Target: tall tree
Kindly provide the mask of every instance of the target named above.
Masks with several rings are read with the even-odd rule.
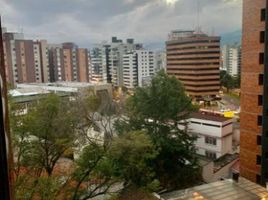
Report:
[[[188,134],[187,134],[185,130],[179,128],[179,123],[186,119],[190,111],[195,111],[195,107],[192,105],[191,100],[185,93],[183,85],[174,77],[167,76],[164,71],[160,71],[152,80],[152,82],[150,86],[143,88],[137,88],[133,96],[129,98],[128,102],[126,106],[127,111],[124,120],[119,120],[116,125],[119,134],[128,134],[132,130],[146,130],[146,131],[152,140],[155,146],[159,149],[159,153],[151,164],[154,170],[156,179],[160,180],[163,187],[170,188],[182,188],[200,180],[200,176],[199,169],[195,155],[195,149],[193,143],[195,139]]]
[[[45,170],[48,176],[51,176],[55,166],[58,160],[63,156],[66,151],[74,146],[75,130],[77,122],[77,119],[73,117],[68,101],[63,99],[55,94],[50,94],[39,102],[38,102],[36,106],[30,108],[27,118],[24,123],[28,130],[28,132],[31,137],[31,148],[24,156],[26,162],[24,163],[38,169]]]

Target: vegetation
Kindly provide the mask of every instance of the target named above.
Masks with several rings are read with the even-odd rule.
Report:
[[[241,80],[239,79],[241,79],[240,74],[238,77],[234,77],[230,75],[225,71],[221,71],[220,74],[220,82],[221,86],[226,88],[228,93],[229,91],[229,90],[233,89],[240,88],[240,84]]]
[[[16,199],[89,199],[101,195],[108,195],[119,194],[117,199],[121,199],[134,190],[143,195],[147,199],[154,199],[147,193],[161,188],[170,189],[177,189],[191,186],[200,181],[200,172],[195,155],[194,138],[187,134],[187,129],[180,129],[179,125],[195,108],[191,103],[191,99],[185,95],[183,85],[173,77],[168,77],[164,72],[160,72],[152,81],[150,86],[143,88],[138,88],[126,102],[120,102],[120,97],[116,103],[109,99],[104,101],[102,97],[95,95],[92,91],[73,97],[71,101],[51,94],[28,106],[27,113],[24,106],[10,101],[10,115],[15,157],[14,171],[16,183]],[[62,166],[68,167],[64,170],[60,170]]]
[[[174,77],[169,77],[162,71],[155,77],[154,77],[150,86],[143,88],[138,88],[133,96],[129,100],[127,104],[127,109],[126,118],[117,122],[117,131],[122,135],[131,133],[130,130],[146,130],[151,139],[159,152],[156,158],[151,162],[151,166],[155,174],[155,179],[160,181],[162,187],[169,188],[169,189],[186,187],[189,183],[193,184],[200,181],[199,169],[195,155],[195,149],[193,143],[195,139],[189,135],[186,131],[179,128],[179,122],[183,121],[188,116],[189,112],[196,110],[191,103],[191,99],[185,95],[184,89],[181,83]]]

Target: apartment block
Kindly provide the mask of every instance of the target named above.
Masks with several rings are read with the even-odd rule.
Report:
[[[137,54],[133,52],[126,54],[123,57],[123,85],[127,88],[132,89],[138,86],[138,71],[137,58]]]
[[[18,33],[4,32],[3,35],[4,42],[5,66],[7,75],[7,79],[8,83],[14,86],[19,83],[33,83],[50,82],[50,77],[48,61],[48,54],[47,43],[45,40],[37,41],[29,40],[25,40],[22,33]]]
[[[56,45],[58,44],[54,45],[53,44],[49,45],[49,62],[50,70],[53,78],[51,82],[62,81],[86,82],[89,82],[91,74],[90,73],[90,54],[88,50],[83,48],[79,48],[76,44],[72,43],[62,43],[64,44]]]
[[[228,74],[235,77],[240,75],[241,73],[241,45],[239,44],[234,44],[230,45],[228,44],[223,46],[221,51],[222,55],[222,69],[227,71]]]
[[[119,39],[116,37],[112,37],[112,38],[111,42],[101,43],[103,44],[99,44],[92,50],[95,51],[91,54],[92,62],[92,72],[93,70],[92,77],[93,79],[107,81],[108,83],[112,83],[115,86],[123,86],[123,70],[124,72],[123,65],[123,59],[124,55],[135,50],[143,49],[141,44],[136,44],[134,43],[134,39],[128,39],[124,42],[123,40]]]
[[[233,119],[226,118],[224,117],[211,114],[193,113],[188,120],[188,130],[190,134],[197,137],[195,144],[197,154],[204,156],[210,159],[217,159],[227,154],[232,153],[232,147],[233,125]]]
[[[267,0],[243,0],[243,27],[242,50],[242,59],[241,92],[241,110],[240,119],[241,123],[240,154],[240,170],[241,176],[258,183],[264,185],[268,182],[268,104],[267,100],[268,96],[268,54],[268,35]]]
[[[140,87],[148,85],[151,81],[151,80],[155,73],[156,64],[155,53],[151,51],[147,50],[137,50],[128,53],[123,56],[123,85],[128,88],[132,89],[138,86]]]
[[[181,81],[184,85],[187,93],[194,98],[201,99],[205,96],[214,97],[218,94],[220,87],[219,77],[220,59],[220,37],[214,36],[209,36],[201,32],[189,31],[172,31],[166,44],[167,60],[167,73],[174,76]]]

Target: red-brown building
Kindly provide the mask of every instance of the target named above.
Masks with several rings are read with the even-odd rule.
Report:
[[[205,96],[215,97],[219,93],[220,85],[220,77],[219,73],[220,63],[220,37],[209,36],[201,32],[189,31],[173,31],[169,36],[169,41],[166,42],[167,62],[167,74],[175,76],[184,84],[186,91],[190,96],[197,98],[201,98]]]
[[[268,95],[268,67],[267,28],[267,0],[243,0],[243,28],[242,53],[241,104],[241,132],[240,155],[240,172],[242,176],[250,180],[264,185],[268,180],[268,100],[267,102]]]

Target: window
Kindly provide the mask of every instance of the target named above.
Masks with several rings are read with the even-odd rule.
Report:
[[[265,9],[261,9],[261,21],[265,21],[266,15],[266,9],[264,8]]]
[[[259,127],[260,126],[262,125],[262,116],[258,116],[257,122]]]
[[[264,43],[265,39],[265,33],[266,32],[262,31],[260,33],[260,43]]]
[[[262,106],[263,104],[263,96],[262,95],[258,95],[258,106]]]
[[[261,176],[260,175],[256,175],[256,182],[259,184],[261,184]]]
[[[205,153],[206,157],[212,159],[216,159],[217,157],[215,152],[206,151]]]
[[[264,79],[264,75],[263,74],[259,74],[259,85],[263,85]]]
[[[264,64],[264,53],[259,53],[259,64]]]
[[[257,145],[261,145],[262,143],[262,137],[258,135],[257,138]]]
[[[215,138],[206,136],[205,138],[205,142],[206,144],[217,145],[217,139]]]
[[[256,160],[256,164],[259,165],[261,164],[261,156],[257,155]]]
[[[268,159],[268,152],[265,153],[265,158]]]

